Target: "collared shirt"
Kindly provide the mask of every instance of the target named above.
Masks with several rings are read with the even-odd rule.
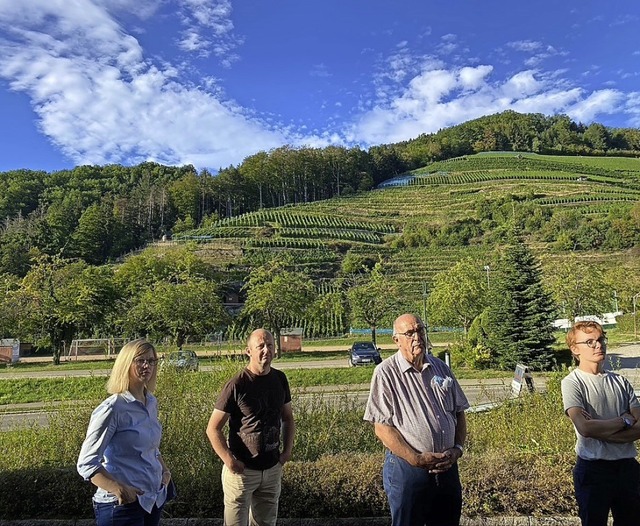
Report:
[[[457,414],[470,407],[467,399],[449,367],[439,359],[431,355],[426,355],[422,371],[417,371],[399,352],[386,359],[376,367],[372,378],[370,392],[363,420],[391,426],[397,429],[409,445],[419,452],[442,452],[454,446]]]
[[[106,469],[115,479],[144,491],[144,494],[138,496],[138,500],[143,509],[150,513],[155,503],[159,507],[163,505],[166,499],[166,486],[162,486],[162,465],[158,457],[162,428],[158,419],[157,400],[151,393],[146,393],[146,405],[138,401],[129,391],[113,395],[105,400],[93,411],[77,464],[78,473],[86,480],[90,480],[100,467]],[[94,502],[105,503],[117,501],[117,496],[98,487],[94,497]]]
[[[598,374],[591,374],[576,368],[560,382],[565,412],[572,407],[578,407],[587,411],[593,419],[610,419],[619,417],[633,409],[640,408],[640,404],[632,386],[627,379],[616,373],[609,371],[604,371]],[[628,458],[635,458],[637,453],[634,442],[620,443],[609,442],[580,435],[574,425],[575,434],[577,439],[575,449],[577,455],[586,460],[618,460]]]

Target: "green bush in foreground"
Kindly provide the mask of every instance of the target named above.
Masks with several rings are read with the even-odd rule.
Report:
[[[527,395],[484,414],[469,414],[469,438],[467,451],[460,463],[464,492],[464,515],[562,515],[574,513],[571,470],[574,460],[572,426],[563,415],[557,378],[548,382],[548,394]],[[381,471],[384,453],[370,426],[362,421],[362,411],[346,393],[331,396],[294,390],[294,403],[298,427],[293,460],[285,469],[280,512],[281,517],[348,517],[389,515],[382,486]],[[80,479],[75,470],[75,463],[91,411],[99,400],[64,406],[48,427],[0,433],[0,493],[8,498],[0,499],[0,517],[4,519],[87,518],[92,517],[91,498],[94,488]],[[220,517],[222,513],[221,464],[208,443],[204,430],[221,384],[241,365],[230,365],[209,375],[187,374],[162,375],[158,390],[164,432],[162,450],[178,486],[179,498],[166,507],[167,516]]]

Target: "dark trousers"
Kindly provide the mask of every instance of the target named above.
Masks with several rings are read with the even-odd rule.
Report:
[[[573,473],[575,493],[578,505],[580,518],[583,526],[607,526],[609,511],[613,514],[614,526],[638,526],[640,522],[640,467],[637,461],[633,458],[613,461],[603,460],[585,460],[578,457]]]
[[[444,473],[436,474],[431,474],[425,469],[412,466],[400,458],[387,451],[383,468],[383,481],[391,512],[392,526],[458,526],[460,521],[462,502],[462,493],[457,464]]]
[[[121,505],[114,503],[99,503],[93,502],[94,511],[97,526],[158,526],[161,518],[162,508],[154,506],[150,514],[145,511],[137,500],[132,503]]]

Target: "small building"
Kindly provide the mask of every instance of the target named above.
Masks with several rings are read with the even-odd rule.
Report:
[[[302,350],[303,328],[282,328],[280,334],[280,344],[282,352],[299,352]]]
[[[0,363],[15,363],[19,361],[20,353],[20,341],[16,339],[0,339]]]

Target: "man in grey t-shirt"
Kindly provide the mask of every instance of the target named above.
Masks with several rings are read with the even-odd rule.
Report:
[[[374,371],[364,420],[372,422],[377,436],[387,449],[383,470],[383,481],[390,508],[393,526],[422,526],[426,525],[453,526],[459,525],[462,503],[462,491],[456,462],[462,455],[466,432],[465,410],[469,404],[452,372],[444,362],[428,354],[425,327],[420,318],[411,314],[404,314],[395,320],[393,338],[398,347],[398,352],[378,365]]]
[[[634,443],[640,436],[640,404],[630,383],[622,376],[604,369],[606,354],[606,336],[600,324],[592,321],[577,322],[567,334],[566,342],[579,366],[561,381],[564,410],[573,423],[577,438],[576,445],[577,461],[573,471],[575,494],[583,526],[606,526],[610,510],[617,526],[637,526],[640,522],[640,466],[635,459],[637,453]]]

